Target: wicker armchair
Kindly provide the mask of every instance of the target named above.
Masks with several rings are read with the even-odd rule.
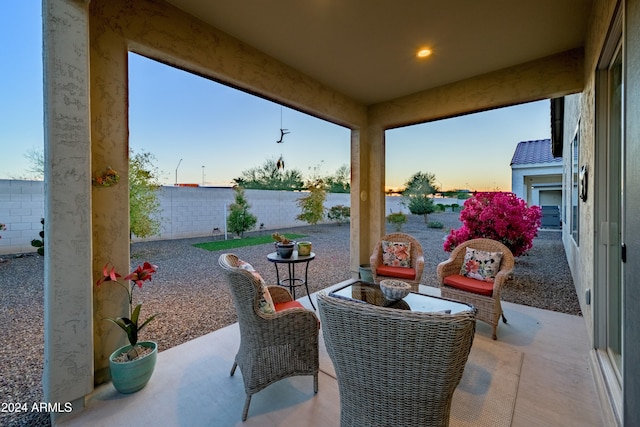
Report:
[[[413,237],[404,233],[392,233],[384,236],[377,242],[373,249],[373,252],[370,258],[370,264],[374,282],[379,284],[380,280],[392,278],[397,278],[411,284],[414,291],[418,291],[424,268],[424,259],[422,247],[418,241]],[[383,265],[383,258],[382,241],[403,242],[410,243],[411,247],[410,249],[411,267],[415,273],[414,278],[386,275],[377,273],[378,268]]]
[[[252,395],[275,382],[288,377],[302,375],[312,375],[314,379],[314,393],[318,392],[318,373],[319,367],[318,338],[319,334],[318,319],[314,312],[303,308],[290,308],[271,314],[263,314],[258,307],[262,285],[252,273],[239,267],[238,257],[232,254],[222,254],[219,259],[220,266],[225,270],[238,317],[241,338],[240,346],[230,373],[232,377],[237,366],[241,369],[247,396],[241,420],[246,420]],[[274,304],[292,301],[291,295],[285,288],[278,286],[268,286]]]
[[[475,329],[475,316],[472,310],[456,314],[423,313],[380,307],[342,299],[320,293],[317,300],[326,347],[335,368],[339,389],[341,408],[341,427],[358,426],[448,426],[453,393],[461,378],[473,341]]]
[[[477,309],[477,319],[490,324],[493,328],[492,339],[497,340],[497,327],[501,316],[504,323],[508,323],[502,309],[500,296],[502,287],[509,278],[514,268],[514,258],[511,252],[504,244],[490,239],[480,238],[466,241],[457,246],[452,252],[449,259],[437,265],[437,274],[441,289],[442,297],[468,303],[474,305]],[[448,286],[445,282],[446,276],[459,275],[464,260],[467,247],[488,252],[502,252],[502,259],[499,271],[496,275],[493,285],[491,295],[484,295]]]

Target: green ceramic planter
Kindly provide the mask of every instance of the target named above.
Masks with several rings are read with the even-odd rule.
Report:
[[[359,268],[360,277],[361,281],[369,283],[374,283],[373,274],[372,275],[371,265],[369,264],[361,264]]]
[[[138,342],[139,345],[146,347],[153,348],[153,351],[141,358],[128,362],[120,363],[112,361],[121,354],[130,350],[132,346],[128,345],[120,348],[112,353],[109,358],[111,378],[114,386],[118,392],[127,394],[136,392],[145,387],[149,380],[153,372],[156,363],[157,355],[157,343],[149,341],[144,342]]]

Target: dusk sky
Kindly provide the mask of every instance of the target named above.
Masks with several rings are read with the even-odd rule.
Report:
[[[284,158],[286,168],[295,168],[307,176],[315,171],[323,175],[332,174],[350,159],[350,130],[316,118],[134,54],[130,54],[130,147],[137,152],[144,150],[154,154],[163,184],[173,185],[177,176],[179,182],[203,184],[208,185],[228,185],[245,170],[262,164],[268,159]],[[532,103],[387,131],[386,185],[397,189],[415,172],[431,172],[444,189],[463,188],[475,190],[511,189],[510,161],[518,141],[550,138],[549,100]],[[1,2],[0,7],[2,45],[0,75],[0,179],[30,178],[30,162],[24,157],[28,151],[43,150],[42,28],[41,0],[25,0],[20,2]],[[281,126],[291,131],[279,145]]]

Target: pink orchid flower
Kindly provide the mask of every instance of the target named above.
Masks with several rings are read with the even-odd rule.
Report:
[[[153,265],[148,262],[144,262],[143,266],[138,266],[134,271],[125,277],[125,280],[129,280],[135,282],[138,287],[142,289],[143,282],[152,279],[152,274],[156,272],[157,266]]]
[[[98,286],[105,282],[110,281],[117,281],[121,276],[120,274],[115,271],[115,266],[111,265],[108,262],[103,268],[103,277],[99,279],[96,283],[97,287]]]

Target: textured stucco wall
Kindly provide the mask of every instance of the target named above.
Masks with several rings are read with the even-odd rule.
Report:
[[[614,14],[616,2],[599,0],[594,2],[590,28],[586,36],[584,75],[584,88],[581,93],[565,98],[564,143],[563,151],[564,167],[563,186],[565,190],[564,199],[564,221],[567,222],[571,204],[571,182],[568,173],[571,169],[571,144],[579,124],[579,135],[580,141],[579,160],[580,166],[585,165],[589,168],[589,176],[592,185],[589,186],[587,202],[579,201],[579,245],[573,240],[569,226],[563,228],[563,237],[565,249],[585,320],[590,327],[589,332],[593,341],[594,328],[596,328],[593,309],[594,303],[586,305],[585,291],[589,289],[595,296],[594,283],[595,225],[594,214],[596,196],[594,190],[597,184],[594,179],[596,143],[596,72],[605,42]]]
[[[57,1],[43,1],[44,128],[45,141],[45,230],[44,345],[44,373],[43,378],[44,400],[50,402],[80,402],[76,407],[81,407],[83,397],[93,390],[93,373],[92,267],[91,189],[90,159],[89,58],[87,3],[82,1]]]
[[[569,266],[570,267],[583,312],[589,325],[593,321],[590,307],[585,307],[583,295],[588,285],[584,283],[583,273],[580,271],[582,262],[580,258],[579,248],[571,234],[572,191],[571,180],[571,173],[572,151],[571,144],[577,131],[577,126],[580,121],[580,135],[584,135],[583,127],[589,128],[589,123],[581,120],[582,93],[565,97],[563,161],[564,168],[563,181],[563,213],[562,217],[563,225],[563,238]],[[589,236],[584,236],[589,231],[583,228],[583,221],[580,220],[579,239],[581,243],[589,240]],[[579,202],[580,215],[585,208],[585,204]],[[581,147],[588,144],[588,139],[584,140],[580,140]]]
[[[640,262],[640,249],[637,237],[640,233],[638,210],[639,166],[639,146],[640,100],[637,89],[640,83],[640,2],[633,0],[623,1],[618,5],[623,8],[618,31],[622,31],[624,79],[624,127],[623,134],[625,157],[622,199],[624,224],[622,238],[627,245],[628,261],[622,264],[623,279],[622,284],[622,385],[612,369],[607,352],[609,279],[604,271],[606,263],[604,246],[609,240],[606,236],[617,227],[607,229],[606,199],[607,137],[606,131],[607,85],[598,70],[606,70],[607,64],[599,61],[611,55],[610,48],[616,46],[617,40],[606,39],[617,34],[615,16],[617,1],[596,0],[593,5],[590,29],[586,35],[585,58],[585,86],[580,96],[568,98],[565,102],[564,156],[566,168],[570,165],[571,157],[569,145],[576,125],[580,120],[580,166],[587,165],[589,182],[586,202],[580,201],[580,239],[577,245],[571,237],[569,229],[564,231],[563,236],[568,260],[584,316],[588,324],[594,350],[591,355],[598,384],[602,385],[601,394],[607,425],[640,425],[640,411],[637,404],[640,397],[640,379],[636,369],[640,360],[640,315],[638,269]],[[585,294],[587,290],[591,290],[592,304],[586,305]],[[566,190],[570,188],[570,178],[566,173],[563,181]],[[570,195],[566,193],[564,204],[570,206]]]

